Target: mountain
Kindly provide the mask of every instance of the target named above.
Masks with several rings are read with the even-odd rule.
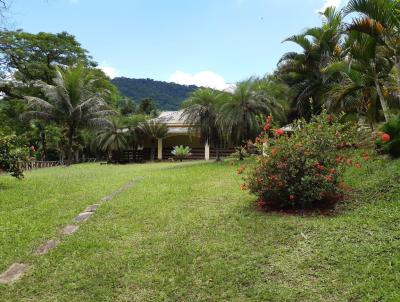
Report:
[[[199,87],[192,85],[189,86],[166,82],[158,81],[150,79],[134,79],[123,77],[117,77],[112,79],[112,83],[118,88],[122,95],[129,97],[138,102],[145,98],[152,98],[156,102],[158,107],[162,110],[178,110],[183,100],[184,100],[188,97],[190,93],[199,88]]]

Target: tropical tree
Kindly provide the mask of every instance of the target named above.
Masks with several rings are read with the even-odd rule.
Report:
[[[368,35],[371,45],[370,47],[374,54],[379,54],[379,56],[392,64],[390,68],[385,68],[388,76],[391,72],[392,67],[397,69],[397,92],[400,85],[400,2],[395,0],[350,0],[344,11],[346,14],[359,13],[348,26],[348,30],[362,34]],[[377,75],[375,80],[375,85],[386,121],[390,118],[389,106],[382,92],[382,82],[381,84]],[[370,62],[371,68],[378,67],[375,62]]]
[[[107,153],[110,160],[113,152],[119,152],[124,150],[128,145],[128,137],[129,129],[123,127],[122,123],[117,119],[112,119],[106,126],[97,133],[97,139],[98,147],[103,151]]]
[[[378,45],[384,46],[388,50],[387,54],[392,60],[400,71],[400,2],[396,0],[350,0],[344,10],[345,14],[348,15],[354,13],[358,13],[357,17],[352,19],[352,21],[348,26],[348,30],[352,30],[364,33],[375,39]]]
[[[372,129],[374,124],[378,119],[379,103],[381,106],[386,119],[389,118],[388,112],[389,108],[385,99],[385,93],[383,89],[383,85],[390,72],[392,65],[389,59],[382,55],[375,39],[365,34],[354,31],[350,32],[346,43],[348,55],[344,60],[331,63],[324,70],[328,79],[335,74],[340,74],[342,80],[330,86],[332,87],[327,93],[328,104],[331,109],[336,108],[347,111],[356,110],[360,117],[367,117]]]
[[[152,120],[141,123],[138,127],[137,130],[139,134],[142,138],[142,140],[149,139],[150,139],[151,146],[151,150],[150,159],[153,161],[155,157],[155,146],[157,142],[158,139],[162,139],[166,137],[168,134],[168,127],[164,124],[159,123],[153,120]]]
[[[217,124],[218,114],[219,108],[227,98],[227,94],[208,88],[200,88],[191,93],[188,99],[184,103],[183,116],[185,120],[191,127],[192,131],[200,137],[200,142],[204,144],[208,143],[212,148],[216,148],[217,152],[217,160],[219,160],[219,155],[218,148],[220,148],[223,138],[221,131]]]
[[[0,31],[0,43],[1,71],[13,72],[18,80],[25,82],[30,81],[41,80],[49,84],[55,84],[51,81],[56,77],[56,66],[70,66],[76,64],[81,64],[87,67],[92,67],[96,65],[92,60],[87,51],[81,47],[80,43],[76,41],[75,37],[65,32],[54,34],[41,32],[36,34],[29,33],[20,30],[16,31]]]
[[[56,72],[55,84],[51,85],[41,82],[37,84],[40,88],[44,96],[43,98],[28,96],[24,98],[27,103],[27,111],[23,113],[22,118],[27,119],[39,119],[53,121],[62,126],[65,130],[67,145],[66,151],[67,151],[68,164],[72,163],[73,155],[73,145],[74,139],[77,134],[78,129],[88,127],[97,127],[109,124],[106,117],[116,113],[108,108],[105,98],[107,96],[106,91],[99,90],[96,86],[96,79],[90,70],[80,65],[76,67],[71,67],[64,70],[57,67]]]
[[[314,113],[319,113],[324,103],[324,95],[329,89],[329,84],[325,81],[322,69],[330,63],[332,59],[338,59],[344,56],[341,43],[343,32],[342,13],[334,8],[329,6],[321,15],[323,22],[321,27],[310,28],[301,34],[292,36],[285,40],[285,42],[293,42],[302,48],[302,53],[290,52],[283,55],[278,64],[278,74],[289,86],[294,93],[293,101],[294,105],[301,116],[309,117]]]
[[[260,130],[260,124],[258,118],[259,114],[264,114],[275,113],[282,107],[267,96],[259,86],[259,82],[251,78],[248,80],[238,83],[234,91],[229,96],[226,102],[223,103],[219,110],[218,114],[217,123],[221,130],[226,140],[236,145],[242,145],[246,140],[255,138]]]

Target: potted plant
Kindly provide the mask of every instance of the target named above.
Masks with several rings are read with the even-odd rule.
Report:
[[[191,148],[187,146],[185,147],[182,145],[178,146],[175,146],[172,151],[171,153],[178,159],[179,159],[182,163],[183,159],[187,158],[192,155],[190,154]]]

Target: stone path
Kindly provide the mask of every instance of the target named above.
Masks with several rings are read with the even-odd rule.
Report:
[[[52,239],[50,240],[49,240],[37,248],[36,253],[36,255],[43,255],[47,253],[52,249],[56,247],[59,242],[56,240]]]
[[[90,218],[95,212],[101,204],[112,200],[116,196],[133,187],[139,181],[143,180],[143,177],[138,177],[118,189],[109,195],[104,197],[100,199],[100,202],[89,206],[82,212],[77,216],[73,219],[76,223],[80,223],[84,222]],[[22,263],[14,263],[4,272],[0,276],[0,284],[10,284],[22,277],[25,272],[30,268],[30,265]],[[61,241],[54,239],[50,239],[38,247],[35,252],[35,255],[40,256],[46,254],[51,250],[55,248]],[[70,235],[76,232],[79,228],[79,226],[75,224],[69,224],[60,230],[61,235]]]
[[[25,264],[19,263],[14,263],[3,273],[0,276],[0,283],[3,284],[8,284],[13,282],[19,279],[29,268],[29,266]]]

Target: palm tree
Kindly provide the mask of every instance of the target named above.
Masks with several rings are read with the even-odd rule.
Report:
[[[321,109],[324,103],[324,95],[329,89],[328,83],[324,80],[324,76],[321,71],[333,58],[337,59],[343,57],[341,41],[343,32],[342,13],[331,7],[329,7],[321,14],[323,18],[323,22],[322,26],[309,29],[299,35],[294,35],[283,42],[291,42],[295,43],[302,48],[302,52],[298,53],[294,52],[286,53],[280,60],[278,64],[278,74],[289,86],[294,93],[294,97],[293,101],[300,115],[309,117],[314,113],[318,113]]]
[[[158,139],[162,139],[166,137],[168,134],[168,127],[164,124],[159,123],[153,120],[152,120],[141,123],[138,127],[138,132],[142,135],[142,139],[149,138],[151,142],[151,151],[150,158],[153,162],[154,161],[155,155],[155,143],[156,145]]]
[[[359,13],[359,17],[355,18],[348,27],[349,32],[357,32],[361,35],[368,35],[375,53],[378,54],[378,49],[380,56],[385,58],[387,62],[391,62],[393,66],[397,69],[397,87],[400,87],[400,2],[392,0],[350,0],[345,10],[345,14]],[[383,94],[380,81],[377,75],[374,80],[376,89],[386,121],[390,118],[389,106]],[[371,67],[379,67],[376,62],[371,62]],[[391,73],[391,68],[386,68],[387,76]],[[380,58],[370,58],[371,60]]]
[[[324,71],[328,78],[335,74],[341,74],[342,81],[335,83],[327,94],[328,99],[332,108],[340,104],[341,109],[354,109],[362,116],[367,116],[372,129],[377,119],[378,104],[377,100],[379,101],[386,119],[388,119],[388,108],[382,88],[383,83],[387,78],[391,68],[391,62],[384,56],[382,56],[376,43],[375,39],[365,34],[357,32],[350,32],[347,42],[348,55],[344,60],[332,63],[326,67]]]
[[[72,163],[73,157],[73,142],[79,128],[84,127],[98,127],[108,123],[105,117],[114,114],[114,111],[108,109],[107,103],[104,98],[106,92],[100,90],[96,85],[96,79],[91,71],[81,66],[66,68],[65,70],[57,67],[54,81],[55,85],[49,85],[43,82],[38,83],[45,98],[29,96],[24,97],[28,104],[28,110],[23,114],[22,118],[33,119],[38,119],[54,121],[64,127],[66,131],[68,164]]]
[[[129,129],[123,128],[121,123],[116,119],[112,119],[104,128],[97,133],[97,142],[100,149],[108,154],[108,158],[111,159],[113,152],[119,152],[123,150],[127,147],[128,143],[128,137]]]
[[[184,103],[183,115],[186,121],[191,127],[193,131],[199,135],[201,144],[208,143],[212,148],[216,148],[217,152],[217,160],[219,160],[219,155],[218,148],[221,147],[222,138],[220,129],[217,125],[218,109],[226,98],[226,93],[216,91],[209,88],[201,88],[194,91]]]
[[[248,80],[238,83],[233,93],[229,95],[228,100],[222,104],[218,113],[217,123],[223,133],[226,140],[237,145],[242,145],[246,140],[255,138],[260,130],[260,126],[258,117],[260,113],[265,114],[274,112],[279,105],[268,100],[268,96],[263,93],[257,86],[258,82],[251,78]]]

